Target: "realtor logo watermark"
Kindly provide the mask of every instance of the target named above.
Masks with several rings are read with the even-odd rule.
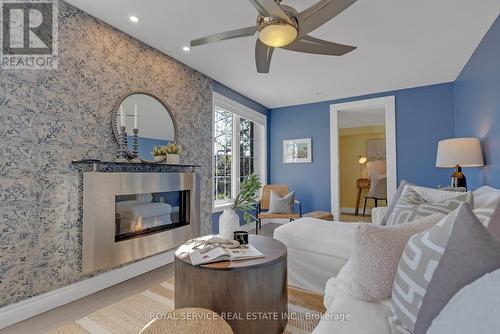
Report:
[[[2,30],[0,35],[2,48],[1,51],[1,69],[58,69],[58,0],[1,0],[1,18],[2,22],[1,27]]]

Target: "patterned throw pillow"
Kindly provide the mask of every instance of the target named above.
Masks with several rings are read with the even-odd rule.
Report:
[[[395,206],[399,200],[404,190],[407,185],[413,185],[406,180],[402,180],[397,190],[387,208],[386,213],[381,223],[381,227],[387,225],[387,223],[393,211]]]
[[[387,226],[391,226],[410,222],[423,217],[431,215],[435,213],[441,213],[446,215],[456,209],[461,203],[466,202],[473,206],[473,200],[472,192],[463,193],[440,191],[433,189],[406,185],[387,222]]]
[[[429,230],[413,236],[409,241],[401,258],[393,287],[391,307],[393,315],[390,319],[393,333],[404,333],[425,334],[433,320],[456,293],[462,288],[485,274],[500,268],[500,242],[478,219],[466,203],[462,203],[459,208],[451,213]],[[490,223],[490,227],[500,226],[500,217],[494,217]]]
[[[269,207],[268,213],[280,214],[284,214],[293,213],[293,208],[295,197],[295,191],[290,192],[282,197],[275,192],[271,191]]]

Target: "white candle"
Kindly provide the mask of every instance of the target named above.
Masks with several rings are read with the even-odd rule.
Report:
[[[134,129],[138,129],[138,109],[137,104],[135,104],[134,111]]]
[[[122,127],[125,127],[126,125],[126,121],[123,105],[121,105],[120,108],[120,122]]]

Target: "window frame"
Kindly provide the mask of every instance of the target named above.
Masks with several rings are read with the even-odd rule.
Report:
[[[211,191],[212,197],[212,213],[220,212],[231,207],[233,200],[227,200],[220,204],[216,204],[216,198],[214,198],[215,182],[215,160],[213,151],[215,136],[215,116],[216,108],[223,109],[233,114],[232,159],[231,183],[232,199],[239,192],[240,180],[240,118],[244,118],[259,126],[254,126],[257,153],[255,170],[259,171],[260,178],[262,183],[266,183],[267,179],[267,116],[216,92],[213,92],[212,111],[212,144],[211,142],[212,166],[211,179],[212,187]]]

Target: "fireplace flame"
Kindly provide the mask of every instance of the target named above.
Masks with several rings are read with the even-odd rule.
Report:
[[[141,232],[144,228],[142,220],[142,217],[135,218],[137,219],[132,220],[131,225],[131,230],[134,232]]]

